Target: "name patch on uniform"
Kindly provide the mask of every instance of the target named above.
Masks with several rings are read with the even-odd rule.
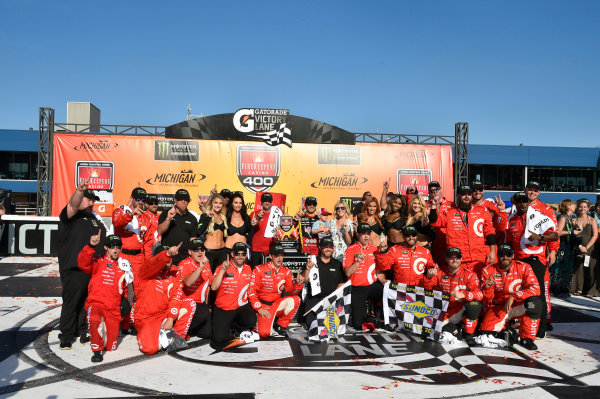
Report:
[[[228,273],[224,276],[227,277],[234,277],[234,274],[232,273]]]
[[[267,275],[271,275],[271,271],[265,271],[264,274]]]
[[[110,263],[109,263],[105,265],[109,268],[112,268],[114,266]]]
[[[454,213],[454,216],[459,216],[460,217],[461,216],[460,213]]]
[[[494,273],[494,277],[501,277],[501,274],[499,273]]]
[[[336,271],[335,267],[334,269],[329,269],[330,271],[335,272]]]
[[[404,250],[401,250],[401,254],[408,254],[408,251]]]
[[[446,275],[444,275],[443,274],[442,279],[450,279],[450,276]]]

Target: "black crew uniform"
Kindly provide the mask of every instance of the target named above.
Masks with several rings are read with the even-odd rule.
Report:
[[[188,257],[188,248],[190,239],[196,236],[198,221],[194,215],[190,212],[186,210],[186,214],[181,215],[177,213],[170,222],[168,229],[162,234],[161,244],[171,247],[172,246],[177,246],[181,242],[182,244],[177,255],[175,255],[172,259],[174,265],[178,265],[180,261]],[[165,221],[167,217],[167,211],[161,213],[158,222],[159,225]]]

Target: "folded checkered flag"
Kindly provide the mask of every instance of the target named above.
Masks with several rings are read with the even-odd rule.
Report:
[[[286,123],[282,123],[277,130],[273,130],[268,132],[254,132],[253,134],[249,134],[248,136],[260,139],[266,143],[271,146],[275,146],[281,143],[285,144],[291,148],[292,146],[291,130],[286,127]]]
[[[349,281],[325,298],[319,303],[309,310],[306,314],[312,311],[317,315],[316,319],[309,327],[308,338],[312,341],[327,341],[331,339],[336,339],[345,333],[351,311],[351,282]]]
[[[383,301],[384,307],[384,320],[387,325],[397,325],[402,324],[404,328],[416,334],[422,335],[434,340],[438,340],[442,332],[443,322],[449,303],[449,294],[438,291],[427,290],[422,287],[397,283],[393,283],[387,282],[384,287]]]

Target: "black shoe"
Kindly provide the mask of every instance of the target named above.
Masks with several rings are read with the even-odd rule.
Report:
[[[95,363],[98,362],[102,362],[103,360],[103,358],[102,351],[94,351],[92,356],[91,361]]]
[[[542,330],[538,330],[537,335],[536,333],[536,337],[539,339],[541,339],[545,338],[546,334],[546,331]]]
[[[287,328],[285,328],[276,324],[273,328],[273,329],[275,333],[273,336],[278,337],[287,337]]]
[[[79,339],[80,341],[80,343],[84,344],[90,341],[90,338],[88,333],[87,331],[81,334]]]
[[[537,350],[538,348],[536,344],[535,344],[533,340],[526,338],[521,340],[520,345],[526,349],[531,350]]]
[[[467,345],[471,347],[477,345],[476,340],[475,342],[473,334],[463,333],[463,338]]]
[[[547,333],[549,331],[553,331],[553,327],[552,323],[549,323],[548,321],[546,328]]]
[[[63,350],[71,350],[72,348],[72,343],[69,341],[61,341],[60,344],[60,349]]]
[[[129,335],[136,336],[137,334],[137,330],[133,326],[127,329],[121,329],[121,334],[124,335]]]

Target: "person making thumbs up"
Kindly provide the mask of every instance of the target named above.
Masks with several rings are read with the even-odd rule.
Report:
[[[176,246],[180,243],[184,243],[178,254],[173,257],[173,265],[177,265],[184,259],[188,257],[188,245],[191,239],[196,237],[196,233],[198,225],[198,221],[194,215],[187,209],[190,201],[190,196],[187,190],[183,189],[178,189],[174,196],[174,204],[172,208],[167,211],[161,213],[158,222],[157,233],[162,236],[161,244],[168,246]]]

